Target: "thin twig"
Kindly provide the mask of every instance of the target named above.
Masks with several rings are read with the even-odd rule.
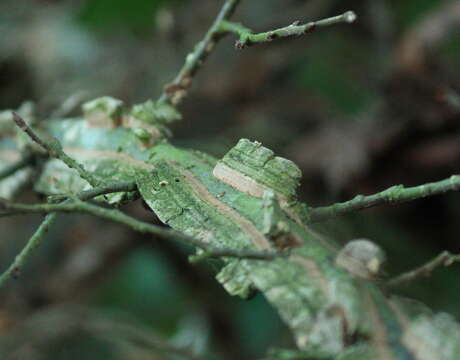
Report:
[[[13,203],[4,200],[0,200],[0,208],[5,211],[12,210],[17,214],[22,213],[50,213],[54,212],[77,213],[75,212],[90,214],[99,217],[104,218],[129,227],[134,230],[139,232],[152,234],[164,239],[181,241],[186,244],[194,246],[202,250],[206,253],[206,258],[223,257],[229,257],[260,260],[271,260],[281,254],[278,252],[245,250],[218,248],[206,242],[186,235],[176,231],[140,221],[127,215],[116,209],[107,209],[81,201],[76,198],[74,201],[68,201],[57,204],[40,204],[32,205]]]
[[[84,201],[92,199],[98,196],[105,195],[113,193],[122,192],[132,192],[137,191],[137,186],[135,182],[127,181],[123,181],[102,186],[88,190],[83,191],[77,194],[72,195],[70,194],[64,194],[52,195],[48,196],[48,202],[52,203],[56,203],[75,198]],[[25,211],[17,210],[10,210],[7,212],[0,212],[0,217],[6,217],[18,215],[23,215]],[[0,206],[5,203],[0,197]]]
[[[192,79],[195,74],[201,67],[206,59],[213,50],[218,41],[225,33],[221,31],[221,26],[222,22],[230,18],[241,0],[226,0],[218,15],[202,40],[197,44],[192,52],[187,55],[185,62],[183,66],[173,81],[165,86],[164,91],[158,101],[161,103],[169,103],[176,105],[186,96],[187,90],[191,85]]]
[[[1,170],[0,171],[0,181],[12,175],[18,171],[26,167],[32,163],[34,159],[34,158],[31,154],[27,154],[17,161],[7,166]]]
[[[328,26],[341,23],[353,23],[357,17],[353,11],[348,11],[340,15],[316,21],[311,22],[301,25],[297,21],[288,26],[281,28],[265,32],[254,34],[248,29],[243,26],[226,22],[222,24],[222,29],[229,32],[233,32],[239,35],[239,40],[236,41],[235,46],[238,49],[242,49],[248,46],[263,43],[270,42],[276,39],[295,37],[305,35],[310,33],[319,27]]]
[[[55,221],[57,217],[58,213],[49,213],[34,234],[28,241],[26,245],[16,257],[12,264],[8,268],[0,277],[0,289],[8,279],[18,275],[21,269],[27,261],[35,249],[41,244],[43,237],[51,226]],[[135,183],[131,182],[120,182],[81,192],[76,197],[81,200],[88,200],[104,194],[128,191],[135,191],[137,187]],[[69,195],[62,195],[61,200],[69,199]],[[6,204],[0,198],[0,207]],[[23,211],[19,210],[14,214],[19,214]]]
[[[429,276],[433,271],[439,267],[445,266],[449,266],[456,262],[460,262],[460,255],[454,255],[447,251],[444,251],[436,257],[425,264],[411,271],[402,274],[392,279],[387,282],[387,286],[391,287],[395,287],[412,281],[418,278],[423,277]]]
[[[423,198],[448,192],[460,190],[460,175],[452,175],[450,178],[435,182],[413,187],[406,188],[402,185],[393,186],[379,193],[367,196],[359,195],[353,199],[345,202],[335,204],[328,206],[313,208],[309,209],[309,221],[312,223],[327,220],[338,216],[379,205],[388,204],[395,204]]]
[[[57,217],[58,213],[49,213],[39,227],[33,235],[28,241],[26,245],[15,258],[12,264],[8,268],[0,277],[0,288],[3,287],[6,282],[13,277],[17,277],[19,274],[22,268],[29,258],[33,252],[42,242],[44,236],[55,221]]]
[[[76,195],[77,198],[84,201],[94,198],[98,196],[103,195],[120,192],[130,192],[138,190],[135,181],[124,181],[101,186],[87,190],[83,191]],[[68,199],[70,196],[67,194],[49,195],[49,202],[59,202]]]
[[[35,142],[48,152],[50,156],[60,159],[70,168],[76,169],[81,177],[94,187],[98,187],[99,181],[93,175],[88,172],[75,160],[67,155],[63,150],[61,145],[57,139],[49,143],[41,139],[27,124],[20,116],[13,112],[13,118],[18,127],[22,130]],[[0,277],[0,287],[10,278],[19,272],[22,267],[26,262],[36,248],[40,245],[45,234],[55,221],[58,214],[50,212],[31,238],[29,240],[26,245],[16,257],[12,264]],[[121,184],[113,184],[90,190],[79,194],[77,198],[84,200],[92,198],[106,193],[124,191],[131,191],[136,189],[136,185],[132,183],[123,183]],[[69,204],[69,199],[62,204]],[[1,199],[0,204],[5,204]]]
[[[100,186],[100,181],[90,173],[85,170],[83,166],[74,159],[69,156],[63,151],[62,146],[58,140],[54,138],[51,142],[47,142],[40,138],[33,130],[17,113],[13,112],[13,118],[18,127],[28,135],[32,140],[43,148],[52,157],[57,158],[64,162],[68,167],[77,171],[81,178],[85,180],[94,187]]]

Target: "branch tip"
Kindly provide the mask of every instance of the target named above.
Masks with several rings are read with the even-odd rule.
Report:
[[[16,112],[12,111],[12,113],[13,119],[19,128],[24,131],[26,130],[28,126],[27,125],[21,116],[19,116]]]
[[[423,198],[448,192],[460,190],[460,175],[453,175],[446,179],[436,182],[429,183],[413,187],[405,187],[402,185],[395,185],[385,190],[375,194],[366,196],[362,195],[357,195],[351,200],[326,206],[315,208],[311,208],[309,214],[311,223],[327,220],[342,215],[380,205],[387,204],[395,204]]]
[[[235,48],[239,50],[244,48],[250,45],[268,42],[270,42],[276,39],[287,38],[309,34],[318,27],[323,27],[343,23],[352,23],[357,19],[357,15],[352,11],[348,11],[340,15],[316,21],[309,22],[302,25],[299,20],[293,21],[290,25],[280,28],[260,33],[254,33],[249,29],[239,24],[227,22],[222,24],[222,31],[234,33],[240,37],[235,44]]]
[[[430,276],[433,271],[440,267],[445,267],[450,266],[455,263],[460,261],[460,255],[456,255],[452,254],[448,251],[444,251],[434,258],[428,262],[417,268],[408,272],[402,274],[388,281],[387,284],[388,287],[396,287],[405,284],[422,277],[426,277]]]
[[[355,12],[352,11],[348,11],[343,14],[343,15],[345,22],[349,23],[353,23],[357,20],[357,16]]]

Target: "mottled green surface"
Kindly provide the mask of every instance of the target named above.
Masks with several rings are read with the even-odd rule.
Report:
[[[269,149],[256,142],[252,142],[246,139],[241,139],[236,146],[231,149],[223,158],[221,162],[258,182],[271,188],[276,192],[290,198],[294,197],[302,175],[300,169],[291,161],[287,159],[275,156],[273,152]]]
[[[263,293],[293,333],[299,348],[318,357],[335,357],[339,359],[393,359],[398,360],[429,359],[417,351],[413,338],[437,355],[430,359],[452,359],[460,344],[460,331],[457,324],[444,316],[414,315],[403,306],[391,305],[375,283],[354,276],[336,264],[336,252],[332,246],[313,234],[301,220],[308,217],[302,204],[293,203],[301,174],[296,165],[290,161],[274,156],[273,152],[257,143],[242,139],[220,162],[205,154],[172,146],[165,138],[155,139],[150,147],[124,120],[118,127],[107,121],[108,126],[92,126],[84,119],[68,119],[49,122],[49,132],[62,142],[65,151],[106,183],[112,183],[119,180],[136,180],[141,196],[163,222],[175,229],[217,246],[238,249],[290,249],[290,255],[270,261],[224,259],[226,265],[216,277],[231,294],[247,297],[255,290]],[[46,193],[58,193],[81,190],[89,186],[72,171],[66,169],[56,160],[51,160],[36,185],[37,190]],[[251,196],[239,190],[237,186],[219,180],[213,176],[214,165],[222,163],[265,188],[262,198]],[[112,202],[121,200],[122,196],[109,198]],[[446,332],[450,333],[449,340],[444,340]]]

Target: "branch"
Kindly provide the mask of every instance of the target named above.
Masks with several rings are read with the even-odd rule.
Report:
[[[10,278],[18,276],[23,266],[27,261],[33,252],[42,242],[44,236],[55,221],[57,217],[58,213],[52,213],[48,214],[37,230],[29,240],[26,245],[21,251],[15,258],[13,262],[8,268],[0,277],[0,288],[4,286],[4,285]]]
[[[33,162],[34,158],[31,154],[26,154],[28,155],[23,156],[20,160],[7,166],[1,170],[0,171],[0,181],[12,175],[19,170],[20,170],[29,165]]]
[[[309,221],[312,223],[327,220],[345,214],[379,205],[388,204],[395,204],[409,201],[445,193],[451,191],[456,191],[460,190],[460,175],[452,175],[450,178],[440,181],[413,187],[406,188],[402,185],[393,186],[379,193],[367,196],[359,195],[353,199],[348,201],[327,206],[309,209]]]
[[[49,143],[41,139],[28,125],[19,115],[13,112],[13,118],[17,126],[28,135],[31,139],[45,150],[51,156],[59,159],[65,163],[68,167],[77,170],[80,176],[93,186],[95,186],[100,183],[93,175],[89,173],[76,161],[70,157],[62,150],[62,146],[56,138]],[[35,249],[42,243],[44,236],[55,221],[57,217],[58,213],[49,213],[36,231],[28,241],[26,245],[15,258],[11,265],[7,269],[0,277],[0,288],[12,277],[18,276],[21,269],[27,261]],[[122,183],[112,184],[80,193],[77,197],[82,200],[93,198],[97,196],[109,193],[124,191],[134,191],[137,187],[135,183],[123,182]],[[17,162],[7,167],[0,172],[0,180],[11,175],[20,169],[28,165],[34,158],[29,154]],[[62,200],[70,196],[60,196]]]
[[[59,159],[65,163],[69,168],[74,169],[79,173],[80,177],[87,181],[91,185],[94,187],[100,186],[100,181],[90,173],[85,170],[82,165],[75,160],[69,156],[63,151],[62,146],[58,140],[54,138],[51,142],[47,142],[40,138],[33,130],[17,113],[13,112],[13,118],[17,126],[29,136],[32,141],[33,141],[43,148],[52,157]]]
[[[430,275],[433,271],[439,267],[444,266],[449,266],[456,262],[460,262],[460,255],[454,255],[447,251],[444,251],[436,257],[430,261],[423,265],[411,271],[402,274],[392,279],[387,282],[387,286],[392,287],[396,287],[414,280],[421,277],[426,277]]]
[[[103,195],[120,192],[131,192],[137,190],[137,184],[133,181],[123,181],[98,187],[83,191],[76,195],[77,198],[83,201],[91,199],[101,195]],[[61,194],[57,195],[52,195],[48,197],[50,202],[58,202],[63,201],[72,197],[67,194]]]
[[[262,33],[254,34],[248,29],[241,25],[226,22],[222,24],[222,29],[239,35],[239,40],[236,41],[235,46],[238,49],[242,49],[248,46],[272,41],[278,39],[300,36],[308,34],[315,30],[318,27],[328,26],[340,23],[353,23],[357,17],[353,11],[349,11],[337,16],[307,23],[303,25],[299,25],[299,21],[297,21],[288,26]]]
[[[92,199],[98,196],[105,195],[113,193],[122,192],[132,192],[137,191],[137,185],[133,182],[127,181],[123,181],[125,182],[120,182],[106,185],[95,188],[88,190],[83,191],[77,194],[72,195],[70,194],[62,194],[52,195],[48,196],[48,202],[53,203],[57,203],[71,199],[75,198],[84,201]],[[21,215],[25,213],[23,210],[11,210],[7,212],[0,212],[0,217],[13,216],[17,215]],[[4,199],[0,198],[0,208],[6,204]]]
[[[99,217],[104,218],[129,227],[135,231],[155,235],[163,239],[172,240],[176,240],[203,250],[206,255],[202,258],[228,257],[249,259],[262,260],[271,260],[281,254],[278,252],[271,252],[218,248],[206,242],[186,235],[176,231],[140,221],[125,214],[118,210],[112,209],[107,209],[87,203],[81,201],[77,199],[71,202],[69,201],[57,204],[40,204],[32,205],[13,203],[4,200],[0,200],[0,209],[9,210],[13,210],[16,214],[35,213],[51,213],[58,212],[73,213],[77,212],[89,214]]]
[[[58,213],[49,213],[34,234],[29,240],[26,245],[16,257],[13,262],[8,268],[0,277],[0,289],[6,281],[13,277],[17,277],[21,269],[27,261],[33,252],[41,243],[44,236],[55,221],[57,217]],[[126,191],[134,191],[137,187],[134,183],[126,182],[121,182],[119,183],[112,184],[82,192],[76,196],[81,200],[88,200],[97,196],[115,192]],[[4,201],[0,199],[0,207],[5,205]],[[14,214],[20,214],[19,210]],[[70,196],[66,196],[67,199]]]
[[[218,15],[202,40],[197,44],[192,52],[187,55],[185,62],[183,66],[173,81],[165,86],[164,91],[159,100],[160,103],[170,103],[177,106],[187,94],[187,90],[191,85],[193,76],[201,67],[206,59],[213,50],[218,41],[225,33],[221,31],[221,26],[222,22],[230,18],[241,0],[226,0]]]
[[[48,143],[41,139],[27,124],[19,115],[13,112],[13,118],[18,127],[22,130],[36,143],[49,153],[50,156],[57,158],[64,162],[68,167],[77,170],[80,176],[95,188],[101,182],[88,172],[75,160],[67,155],[63,150],[61,145],[56,138],[52,142]],[[7,280],[14,276],[18,275],[20,270],[34,251],[41,243],[44,236],[50,227],[55,221],[58,213],[49,213],[45,219],[9,267],[0,277],[0,287],[2,287]],[[103,194],[124,191],[133,191],[137,189],[136,183],[124,182],[122,183],[112,184],[82,192],[76,197],[82,200],[87,200]],[[3,171],[1,175],[6,174],[5,177],[27,164],[22,164],[21,161],[15,165]],[[0,199],[0,204],[5,204]],[[69,203],[66,200],[63,204]]]

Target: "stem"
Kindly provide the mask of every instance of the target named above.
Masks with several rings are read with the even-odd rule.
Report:
[[[230,21],[223,21],[220,26],[220,31],[224,33],[233,33],[239,35],[252,33],[251,29],[239,23]]]
[[[58,214],[56,213],[49,213],[34,234],[29,240],[26,245],[16,257],[13,262],[8,268],[0,277],[0,288],[11,278],[17,276],[22,268],[33,252],[42,242],[44,236],[56,219]],[[76,196],[81,200],[88,200],[97,196],[115,192],[126,191],[133,191],[137,188],[135,183],[125,182],[120,182],[82,192]],[[0,206],[5,204],[1,199],[0,201]]]
[[[359,195],[353,199],[348,201],[327,206],[309,209],[309,221],[312,223],[326,220],[352,212],[384,204],[395,204],[409,201],[445,193],[451,191],[456,191],[460,190],[460,175],[452,175],[450,178],[440,181],[413,187],[406,188],[402,185],[393,186],[379,193],[367,196]]]
[[[39,247],[42,242],[44,236],[55,221],[57,217],[58,213],[49,213],[39,227],[33,235],[29,240],[26,245],[21,251],[15,258],[13,262],[8,268],[0,277],[0,289],[11,277],[17,277],[22,268],[36,248]]]
[[[221,26],[222,22],[230,18],[241,0],[226,0],[218,15],[202,40],[197,44],[192,52],[187,55],[185,62],[183,66],[175,78],[171,83],[166,85],[163,93],[158,101],[161,103],[170,103],[177,106],[187,94],[187,90],[191,85],[192,79],[195,74],[201,67],[206,59],[213,50],[221,36],[225,34],[221,30]]]
[[[356,19],[356,14],[350,10],[340,15],[312,22],[307,23],[303,25],[299,25],[299,21],[297,21],[288,26],[262,33],[254,34],[248,29],[238,24],[223,23],[223,29],[227,31],[236,33],[239,37],[235,44],[236,49],[242,49],[248,46],[272,41],[278,39],[304,35],[309,34],[318,27],[328,26],[340,23],[353,23]]]
[[[119,192],[131,192],[137,190],[137,184],[133,181],[125,181],[106,185],[95,188],[89,190],[83,191],[76,195],[77,198],[81,200],[88,200],[96,197],[102,195]],[[49,202],[59,202],[68,199],[70,196],[66,194],[60,194],[58,195],[53,195],[49,196]]]
[[[396,287],[414,280],[421,277],[425,277],[430,275],[436,268],[443,266],[449,266],[456,262],[460,262],[460,255],[454,255],[447,251],[444,251],[436,257],[430,261],[423,265],[411,271],[402,274],[392,279],[387,282],[387,286],[392,287]]]
[[[129,227],[135,231],[155,235],[163,239],[167,239],[180,241],[186,244],[191,245],[203,250],[206,254],[203,258],[218,257],[229,257],[262,260],[270,260],[280,255],[278,252],[266,252],[247,250],[217,248],[210,244],[201,240],[186,235],[179,232],[140,221],[125,214],[118,210],[112,209],[107,209],[80,201],[77,199],[74,201],[68,201],[58,204],[41,204],[31,205],[12,203],[2,200],[0,202],[0,208],[16,211],[16,214],[23,213],[49,213],[58,212],[73,213],[77,212],[89,214],[99,217],[104,218]]]
[[[29,136],[31,140],[36,143],[49,153],[50,156],[59,159],[65,163],[69,168],[74,169],[78,172],[81,178],[85,180],[94,187],[100,186],[100,181],[90,173],[85,170],[84,167],[75,160],[69,156],[63,151],[62,146],[58,140],[54,139],[48,143],[39,137],[27,123],[17,114],[13,111],[13,118],[17,126]]]

